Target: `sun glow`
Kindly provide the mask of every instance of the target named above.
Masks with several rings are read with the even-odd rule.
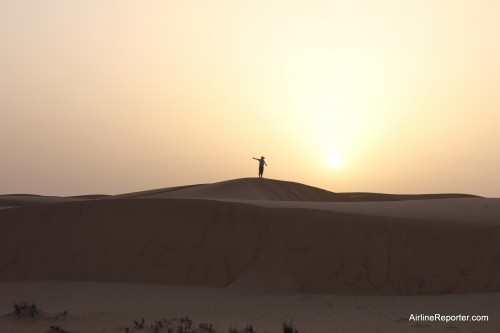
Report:
[[[331,156],[328,160],[328,164],[331,168],[335,169],[340,167],[341,163],[341,159],[337,156]]]

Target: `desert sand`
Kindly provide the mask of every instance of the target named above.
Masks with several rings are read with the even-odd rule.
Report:
[[[297,183],[251,178],[217,183],[185,186],[117,195],[43,199],[28,195],[3,198],[10,201],[0,213],[0,308],[4,314],[0,322],[0,327],[10,332],[45,332],[55,319],[21,321],[9,314],[13,302],[32,302],[49,311],[68,310],[70,315],[60,320],[73,332],[120,331],[134,319],[145,317],[150,321],[170,316],[190,316],[198,322],[211,322],[225,333],[232,324],[242,328],[248,323],[253,324],[257,332],[280,332],[283,321],[293,320],[300,332],[445,332],[452,330],[467,332],[498,332],[500,307],[500,200],[461,194],[397,195],[370,193],[335,193]],[[410,313],[458,313],[469,315],[489,315],[489,322],[463,323],[412,323],[407,320]]]
[[[147,324],[163,318],[180,318],[188,315],[195,323],[212,323],[218,332],[228,332],[229,327],[244,329],[249,322],[253,325],[255,332],[282,332],[281,324],[292,320],[299,332],[326,333],[385,332],[389,333],[440,332],[466,332],[497,333],[499,325],[500,297],[499,293],[434,296],[345,296],[326,294],[298,294],[246,293],[224,288],[218,288],[99,282],[70,282],[53,281],[49,282],[21,282],[0,284],[1,303],[0,314],[7,314],[0,318],[0,328],[2,332],[30,333],[35,332],[47,332],[48,327],[57,325],[73,332],[124,332],[125,327],[133,327],[133,320],[145,319]],[[413,313],[470,314],[489,315],[489,322],[408,322],[408,316]],[[68,309],[68,315],[55,320],[47,316],[38,319],[24,318],[20,320],[12,316],[12,302],[26,300],[34,302],[49,313],[56,313]],[[154,332],[146,329],[134,332]]]

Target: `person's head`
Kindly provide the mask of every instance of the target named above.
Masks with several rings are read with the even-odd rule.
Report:
[[[265,159],[265,157],[263,156],[261,156],[261,159]]]

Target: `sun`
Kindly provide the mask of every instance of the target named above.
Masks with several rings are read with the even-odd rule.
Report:
[[[335,169],[339,167],[340,167],[341,163],[341,159],[337,156],[331,156],[328,160],[328,164],[331,168]]]

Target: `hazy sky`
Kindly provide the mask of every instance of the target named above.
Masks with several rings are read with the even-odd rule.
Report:
[[[335,191],[369,191],[399,193],[461,192],[500,197],[500,1],[421,0],[415,1],[289,1],[210,1],[0,0],[0,150],[1,156],[0,193],[32,193],[62,195],[121,192],[257,176],[257,162],[250,158],[265,155],[268,165],[265,177],[301,182]],[[342,161],[337,169],[330,166],[328,160]]]

